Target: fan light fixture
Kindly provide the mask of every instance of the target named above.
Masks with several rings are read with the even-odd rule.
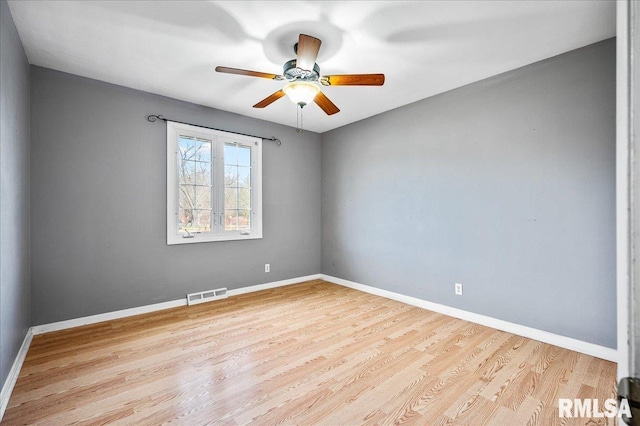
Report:
[[[315,98],[320,91],[320,89],[318,85],[314,83],[306,81],[295,81],[285,85],[282,89],[294,104],[299,105],[301,108],[314,101]]]

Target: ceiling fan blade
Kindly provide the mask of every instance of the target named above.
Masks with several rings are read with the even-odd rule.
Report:
[[[385,83],[385,78],[384,74],[349,74],[347,75],[335,75],[323,76],[320,80],[321,83],[326,86],[346,86],[350,85],[365,86],[381,86]]]
[[[314,100],[317,105],[328,115],[332,115],[340,111],[338,107],[323,93],[319,92],[316,96]]]
[[[279,79],[281,76],[274,74],[254,71],[234,68],[218,66],[214,69],[218,72],[233,74],[264,78],[271,79]]]
[[[308,71],[313,70],[314,65],[317,58],[321,43],[321,40],[305,34],[300,34],[297,49],[297,60],[296,65],[297,67]]]
[[[284,91],[280,90],[278,90],[266,98],[259,102],[252,107],[257,108],[263,108],[269,105],[275,101],[279,99],[285,95]]]

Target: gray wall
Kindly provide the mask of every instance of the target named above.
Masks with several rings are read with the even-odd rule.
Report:
[[[322,273],[605,346],[616,348],[615,223],[615,40],[611,39],[406,106],[322,135]],[[454,282],[464,284],[464,296],[454,296]]]
[[[0,325],[0,387],[3,386],[30,324],[29,313],[29,128],[30,124],[29,97],[29,66],[6,1],[2,0],[0,4]]]
[[[307,132],[300,136],[291,128],[34,66],[31,75],[32,126],[31,177],[32,235],[32,325],[40,324],[182,298],[188,293],[225,286],[231,289],[312,274],[320,273],[320,241],[321,146],[319,134]],[[166,125],[160,122],[148,123],[145,117],[150,114],[160,114],[177,120],[234,131],[281,138],[282,147],[265,141],[263,147],[263,239],[258,240],[166,246]],[[271,273],[264,273],[264,263],[271,263]]]

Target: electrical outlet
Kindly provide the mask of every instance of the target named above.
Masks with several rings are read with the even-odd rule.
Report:
[[[463,293],[463,285],[460,283],[455,283],[455,295],[460,295],[460,297]]]
[[[266,263],[268,264],[265,264],[265,273],[269,273],[270,271],[270,264]]]

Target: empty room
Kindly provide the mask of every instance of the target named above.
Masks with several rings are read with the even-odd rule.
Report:
[[[635,425],[640,419],[640,293],[633,261],[639,243],[635,147],[640,8],[636,1],[93,1],[0,1],[1,127],[0,176],[0,424],[5,425],[129,424],[234,425],[553,425]]]

